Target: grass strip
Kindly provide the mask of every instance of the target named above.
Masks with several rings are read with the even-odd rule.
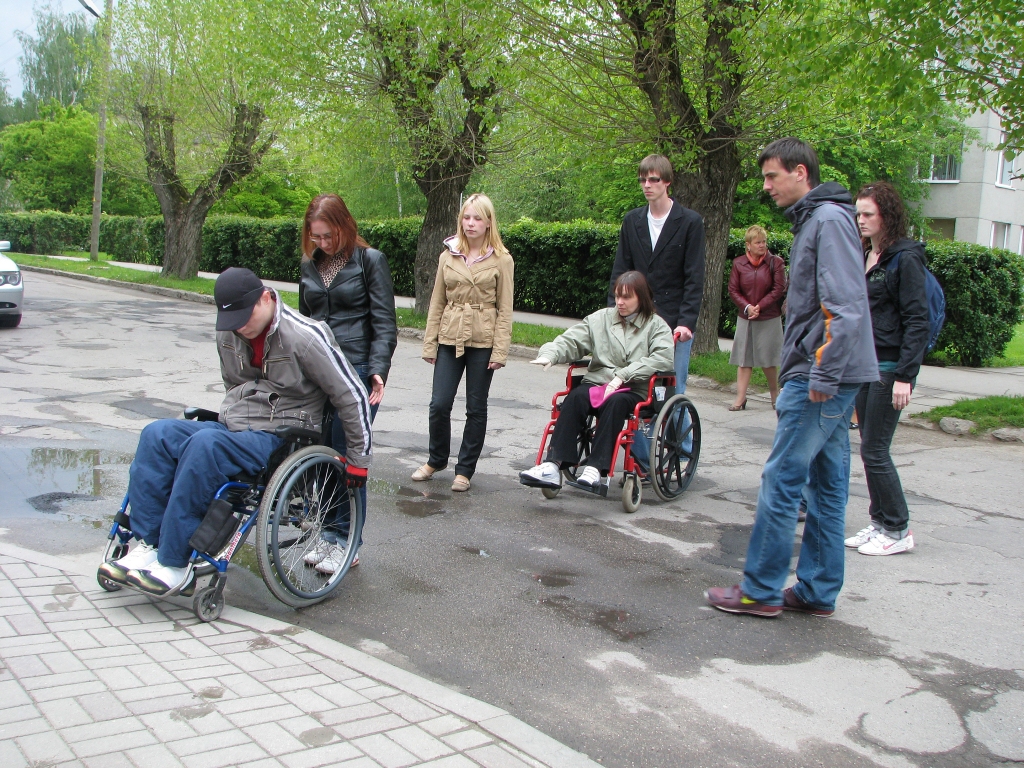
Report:
[[[952,405],[936,407],[926,412],[914,415],[914,418],[925,418],[936,423],[945,416],[969,420],[977,424],[976,433],[1006,427],[1024,428],[1024,396],[991,396],[977,399],[962,399]]]
[[[688,369],[689,375],[701,376],[710,378],[722,385],[727,386],[736,382],[737,374],[737,367],[729,363],[730,352],[720,351],[715,353],[691,356]],[[751,386],[757,388],[768,390],[768,383],[761,368],[754,368],[751,379]]]

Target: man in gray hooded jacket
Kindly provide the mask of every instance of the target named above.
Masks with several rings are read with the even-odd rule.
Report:
[[[772,617],[787,609],[824,617],[832,614],[844,577],[845,510],[848,498],[850,465],[848,427],[854,400],[861,384],[879,379],[864,274],[864,259],[851,196],[841,185],[831,182],[820,185],[818,158],[812,146],[794,138],[784,138],[771,143],[759,157],[765,188],[792,223],[794,239],[790,255],[790,282],[780,377],[783,389],[776,403],[779,419],[772,450],[762,475],[755,522],[748,547],[743,583],[737,586],[707,589],[706,597],[711,606],[727,612]],[[808,506],[795,584],[784,591],[802,491]]]

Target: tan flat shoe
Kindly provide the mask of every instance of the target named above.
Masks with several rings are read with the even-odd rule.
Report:
[[[411,477],[412,481],[423,481],[430,480],[437,470],[427,464],[425,464],[415,470]]]
[[[459,492],[464,492],[470,490],[470,479],[462,475],[456,475],[456,476],[451,487],[452,491]]]

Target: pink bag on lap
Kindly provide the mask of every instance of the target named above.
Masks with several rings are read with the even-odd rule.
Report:
[[[589,397],[591,405],[595,409],[600,407],[607,398],[605,396],[606,387],[600,386],[594,386],[589,391]],[[616,394],[629,391],[631,387],[624,386],[615,390],[612,394]]]

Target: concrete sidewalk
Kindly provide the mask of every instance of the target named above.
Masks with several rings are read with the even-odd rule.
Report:
[[[316,633],[227,606],[220,621],[204,625],[193,616],[186,600],[160,601],[126,590],[108,594],[76,563],[0,543],[0,766],[49,766],[218,768],[222,766],[309,768],[334,765],[356,768],[423,766],[457,768],[597,767],[596,763],[493,706],[455,692]]]

